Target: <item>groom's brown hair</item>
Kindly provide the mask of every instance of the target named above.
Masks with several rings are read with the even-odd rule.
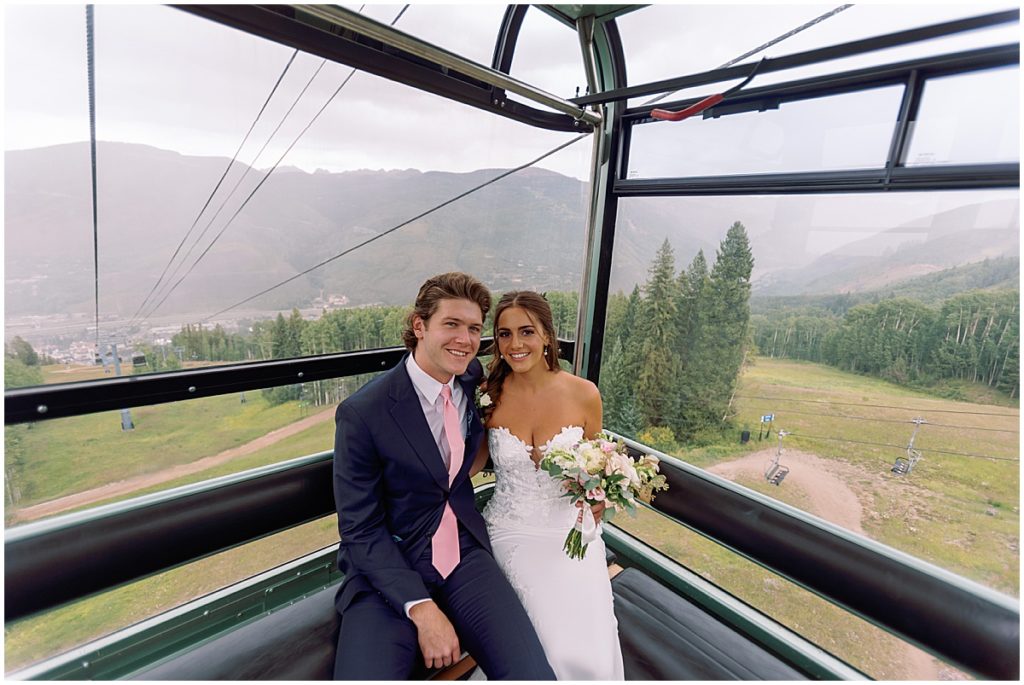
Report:
[[[414,318],[418,316],[425,321],[429,320],[437,310],[442,299],[467,299],[477,304],[481,308],[482,319],[486,319],[491,306],[491,296],[486,286],[474,277],[463,272],[449,272],[431,277],[420,288],[412,310],[406,318],[403,341],[408,350],[415,350],[418,340],[413,329]]]

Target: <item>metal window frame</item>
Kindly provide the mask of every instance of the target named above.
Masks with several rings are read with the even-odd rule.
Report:
[[[204,368],[11,389],[4,392],[5,425],[55,419],[133,407],[210,397],[260,389],[385,371],[396,366],[407,351],[403,346],[378,349],[256,362],[230,364]],[[559,340],[559,356],[571,360],[576,346],[575,341]],[[478,356],[487,356],[493,338],[483,338]]]
[[[356,14],[335,6],[271,5],[171,5],[184,11],[360,70],[536,127],[565,132],[579,132],[591,129],[590,114],[580,117],[539,109],[506,98],[504,88],[514,89],[519,82],[498,71],[475,64],[472,76],[468,73],[470,61],[462,59],[466,66],[461,71],[435,59],[411,53],[414,44],[426,44],[409,36],[404,49],[339,24],[331,14]],[[363,17],[358,20],[379,28],[384,36],[405,35],[387,26]],[[579,112],[581,108],[566,100],[548,96],[553,105],[564,102],[566,108]],[[435,47],[435,53],[447,52]]]
[[[787,103],[866,91],[887,86],[902,85],[904,90],[886,159],[875,169],[775,173],[757,173],[709,176],[632,179],[624,178],[629,160],[624,158],[614,189],[621,197],[711,195],[792,194],[973,189],[1019,187],[1019,163],[982,163],[904,167],[902,158],[909,143],[909,138],[928,80],[1020,65],[1020,45],[1003,45],[837,73],[751,89],[705,112],[705,119],[731,111],[749,111],[771,104],[773,109]],[[632,108],[623,115],[628,127],[658,124],[665,126],[674,124],[653,121],[646,108]],[[669,108],[686,107],[702,98],[690,98],[665,105]]]

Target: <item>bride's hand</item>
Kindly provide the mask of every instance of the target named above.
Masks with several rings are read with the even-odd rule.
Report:
[[[606,503],[603,501],[590,506],[595,522],[602,522],[603,511],[606,509]],[[586,504],[581,501],[575,506],[582,508]]]

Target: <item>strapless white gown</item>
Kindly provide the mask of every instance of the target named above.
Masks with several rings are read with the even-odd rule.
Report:
[[[590,544],[583,560],[570,559],[562,548],[567,534],[575,523],[579,510],[548,473],[537,468],[531,458],[531,448],[504,427],[488,430],[489,447],[496,478],[494,494],[483,511],[495,557],[525,607],[558,680],[624,680],[623,662],[613,607],[613,598],[606,563],[605,545],[600,537]],[[583,428],[569,426],[564,428],[542,448],[542,452],[561,442],[573,443],[583,438]]]

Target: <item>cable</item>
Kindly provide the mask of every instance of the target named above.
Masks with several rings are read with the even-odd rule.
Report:
[[[94,6],[90,3],[86,8],[86,38],[87,60],[88,100],[90,135],[92,200],[93,243],[94,251],[94,289],[96,348],[98,355],[100,343],[99,310],[98,243],[97,177],[96,150],[95,104],[94,32]]]
[[[326,109],[354,75],[358,71],[353,68],[348,75],[298,135],[250,193],[213,240],[199,256],[188,270],[163,297],[157,305],[151,310],[147,316],[152,316],[185,279],[206,255],[269,177],[306,132]],[[405,4],[391,23],[392,27],[398,21],[408,8],[409,4]]]
[[[174,278],[191,255],[196,246],[200,243],[223,209],[233,196],[241,184],[245,180],[260,157],[285,122],[322,69],[327,60],[324,58],[307,82],[251,162],[247,165],[246,169],[236,182],[216,211],[195,240],[190,246],[185,255],[172,272],[170,279]],[[187,272],[186,276],[223,233],[227,226],[225,226]],[[166,296],[145,316],[150,316],[163,302]],[[234,216],[227,222],[230,224]]]
[[[244,145],[262,116],[285,76],[292,65],[298,53],[297,48],[291,56],[242,140],[204,204],[197,216],[169,259],[157,281],[130,319],[129,326],[144,308],[163,281],[168,269],[178,255],[182,247],[190,236],[232,167]],[[187,259],[187,255],[183,259]]]
[[[825,418],[838,418],[902,424],[913,423],[913,420],[907,419],[902,420],[837,414],[824,414],[809,412],[804,412],[787,409],[779,414],[792,414],[814,416]],[[1020,431],[1008,429],[1002,429],[955,425],[934,423],[926,421],[923,425],[935,427],[952,428],[964,430],[973,430],[991,432],[1003,432],[1016,434]]]
[[[578,136],[562,144],[527,163],[506,171],[493,178],[431,208],[377,235],[320,262],[313,266],[245,299],[200,320],[200,324],[215,317],[272,291],[337,259],[350,253],[442,208],[508,176],[532,165],[592,134],[584,132]]]
[[[847,4],[839,6],[832,10],[786,33],[717,67],[715,70],[726,68],[735,64],[742,60],[766,49],[771,46],[821,22],[853,6],[852,4]],[[657,96],[644,103],[643,106],[654,104],[671,95],[679,91],[670,91]]]
[[[887,447],[905,451],[908,446],[857,440],[842,438],[837,438],[809,435],[797,432],[791,432],[785,437],[795,437],[815,440],[832,441],[883,447]],[[1001,461],[1019,462],[1019,459],[1000,457],[970,453],[966,453],[914,446],[922,452],[937,453],[967,457],[987,459]]]
[[[788,402],[797,402],[869,407],[876,408],[897,409],[923,413],[948,413],[970,415],[999,416],[1000,417],[1015,418],[1019,417],[1019,411],[1017,414],[1007,413],[978,412],[954,410],[932,409],[924,409],[908,407],[862,403],[832,401],[760,396],[737,395],[738,398]]]

